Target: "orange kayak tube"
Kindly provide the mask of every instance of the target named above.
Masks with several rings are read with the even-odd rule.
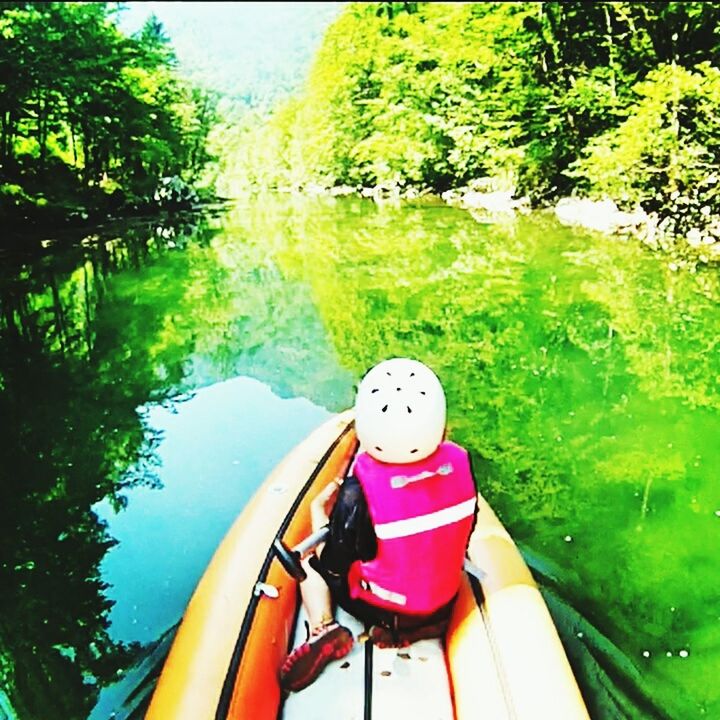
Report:
[[[288,576],[272,553],[271,544],[277,535],[291,548],[311,532],[309,501],[336,476],[343,476],[355,451],[357,442],[351,428],[351,414],[345,413],[333,417],[290,452],[268,477],[236,520],[212,558],[189,603],[160,676],[145,720],[210,720],[216,718],[276,718],[281,704],[278,670],[287,650],[297,610],[297,582]],[[278,598],[255,594],[258,581],[278,589]]]
[[[452,685],[456,718],[467,719],[477,717],[480,709],[483,716],[495,720],[590,720],[587,709],[548,608],[513,540],[483,497],[478,494],[479,511],[476,526],[469,544],[468,558],[486,574],[481,582],[469,577],[464,579],[451,621],[446,640],[447,663]]]

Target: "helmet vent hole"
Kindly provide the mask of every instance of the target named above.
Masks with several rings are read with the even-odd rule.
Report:
[[[397,387],[396,390],[396,391],[400,392],[398,391],[401,391],[401,388],[399,387]]]
[[[387,411],[388,407],[387,403],[382,409],[382,412],[385,413]]]
[[[411,449],[410,453],[413,454],[418,452],[418,449],[417,448],[412,450]]]
[[[382,448],[378,447],[380,446],[375,446],[375,450],[377,450],[379,452],[383,452]]]
[[[392,376],[390,372],[388,371],[386,371],[386,374],[391,377]]]
[[[412,412],[412,408],[411,410],[410,406],[407,406],[407,410],[408,414],[411,414]]]
[[[414,371],[413,373],[412,371],[410,374],[410,377],[414,377],[415,375]]]
[[[371,391],[372,395],[373,394],[378,392],[379,390],[379,388],[376,388]]]
[[[426,392],[424,391],[420,391],[420,394],[425,395],[426,395]]]

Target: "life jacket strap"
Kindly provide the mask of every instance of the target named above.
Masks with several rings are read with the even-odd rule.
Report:
[[[445,463],[433,471],[424,471],[417,474],[409,476],[405,475],[396,475],[391,478],[390,482],[392,489],[398,489],[404,487],[409,484],[433,477],[438,476],[445,476],[450,475],[453,471],[453,467],[451,463]]]

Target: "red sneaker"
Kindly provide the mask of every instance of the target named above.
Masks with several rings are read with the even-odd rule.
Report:
[[[310,638],[303,644],[294,649],[288,656],[282,666],[280,673],[280,684],[283,689],[289,691],[298,691],[308,686],[315,680],[330,661],[341,658],[349,653],[353,645],[353,637],[351,632],[343,626],[334,623],[324,633]]]

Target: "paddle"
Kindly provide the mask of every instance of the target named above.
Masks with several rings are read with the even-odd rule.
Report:
[[[276,538],[273,544],[273,549],[278,559],[289,575],[299,581],[303,581],[307,576],[301,562],[302,556],[320,543],[326,540],[329,533],[329,528],[325,526],[307,537],[292,549],[287,546],[280,538]],[[466,558],[463,567],[464,571],[481,581],[485,577],[486,573]]]
[[[293,548],[291,549],[277,537],[273,544],[273,548],[278,559],[289,575],[299,581],[305,580],[307,575],[301,563],[301,559],[304,554],[325,540],[329,533],[329,528],[325,526],[310,535]]]

